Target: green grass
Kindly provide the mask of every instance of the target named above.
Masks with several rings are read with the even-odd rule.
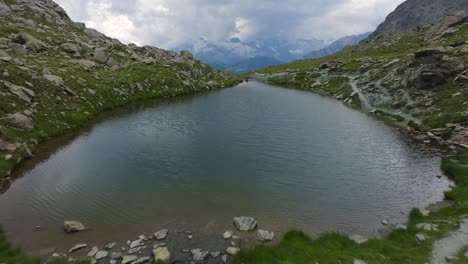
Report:
[[[250,250],[242,251],[237,258],[242,263],[267,264],[304,263],[337,264],[335,263],[352,264],[354,259],[361,259],[370,264],[422,264],[428,262],[433,242],[445,236],[457,226],[447,224],[439,224],[439,232],[425,232],[430,237],[420,245],[415,239],[415,235],[424,232],[416,228],[416,224],[424,222],[429,223],[434,220],[447,220],[457,223],[461,215],[468,213],[468,151],[461,154],[455,159],[444,159],[442,163],[442,170],[457,183],[457,187],[446,193],[446,197],[454,201],[455,206],[443,208],[424,217],[416,208],[410,214],[407,230],[393,230],[387,239],[372,239],[361,245],[355,243],[346,236],[338,234],[328,234],[314,240],[299,231],[290,231],[278,244],[270,246],[259,246]],[[465,251],[459,254],[462,261],[467,259],[461,256]]]

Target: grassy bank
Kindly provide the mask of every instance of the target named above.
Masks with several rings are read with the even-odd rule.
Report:
[[[261,246],[242,252],[239,257],[240,263],[318,263],[322,264],[333,263],[351,264],[356,258],[371,264],[379,264],[390,263],[401,264],[405,263],[412,264],[425,263],[429,261],[433,242],[444,237],[452,230],[456,228],[461,216],[468,213],[468,151],[453,159],[446,158],[442,162],[442,170],[456,182],[457,186],[445,194],[448,199],[454,201],[455,205],[441,209],[424,216],[419,210],[415,209],[411,212],[407,226],[407,230],[393,230],[387,239],[372,239],[362,244],[357,244],[346,236],[338,234],[329,234],[313,240],[300,231],[290,231],[279,244],[271,246]],[[439,231],[424,231],[416,227],[421,223],[437,223]],[[456,263],[468,263],[468,258],[464,257],[465,251],[459,253],[460,259]],[[424,234],[428,238],[421,242],[416,239],[417,234]]]

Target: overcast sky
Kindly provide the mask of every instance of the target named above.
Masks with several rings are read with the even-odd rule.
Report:
[[[235,36],[244,41],[281,36],[290,40],[316,38],[329,41],[345,36],[374,30],[379,23],[404,0],[258,0],[254,1],[248,0],[115,0],[55,0],[66,10],[73,20],[86,23],[88,27],[94,28],[112,37],[117,38],[126,43],[131,42],[142,45],[148,44],[170,49],[198,38],[202,36],[213,42],[225,40]]]

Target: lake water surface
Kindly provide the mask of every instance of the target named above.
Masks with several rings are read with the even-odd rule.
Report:
[[[330,231],[376,236],[382,227],[381,220],[388,217],[394,223],[404,222],[410,209],[414,207],[422,208],[443,198],[443,191],[448,189],[449,181],[444,178],[440,179],[440,157],[437,150],[411,141],[406,135],[336,101],[306,92],[269,86],[255,82],[248,82],[235,87],[202,95],[130,110],[99,123],[22,174],[7,192],[0,196],[0,222],[6,230],[10,239],[30,252],[53,246],[67,248],[76,242],[101,243],[131,239],[142,233],[148,235],[164,226],[174,230],[188,230],[217,234],[232,228],[232,216],[246,215],[256,217],[261,228],[275,231],[279,236],[289,229],[300,229],[311,235]],[[90,231],[71,236],[64,234],[61,228],[65,219],[79,220],[91,227]],[[33,229],[38,225],[42,227],[41,232]]]

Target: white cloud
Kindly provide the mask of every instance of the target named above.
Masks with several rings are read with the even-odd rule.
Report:
[[[314,38],[332,40],[346,35],[362,33],[373,30],[402,0],[259,0],[255,1],[243,0],[139,0],[132,1],[124,0],[56,0],[69,14],[75,20],[84,22],[109,36],[117,38],[124,42],[132,42],[144,45],[148,44],[170,49],[188,42],[193,42],[203,36],[212,42],[219,42],[231,37],[237,37],[245,41],[261,39],[282,37],[291,40]]]

